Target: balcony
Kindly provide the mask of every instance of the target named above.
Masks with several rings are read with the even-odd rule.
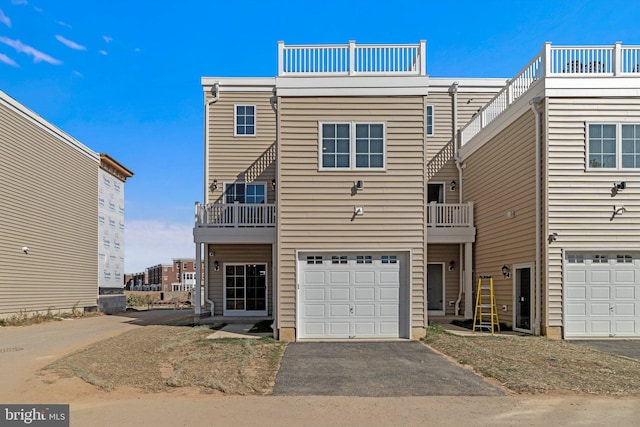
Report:
[[[208,243],[275,243],[276,204],[253,204],[237,203],[229,204],[217,203],[207,204],[195,203],[195,215],[194,238],[195,242]]]
[[[408,76],[426,76],[426,42],[421,40],[419,44],[386,45],[370,44],[356,45],[356,41],[351,41],[347,44],[323,45],[299,45],[285,46],[284,42],[278,42],[278,77],[291,76],[352,76],[356,75],[371,76],[389,75]]]
[[[433,202],[427,205],[427,239],[428,243],[457,243],[474,242],[476,231],[473,221],[473,202],[460,204],[438,203]]]
[[[541,52],[522,69],[514,78],[510,79],[502,90],[478,112],[466,126],[461,130],[461,140],[462,146],[466,144],[485,127],[492,122],[539,81],[547,77],[560,78],[593,77],[599,78],[614,77],[640,77],[640,46],[622,46],[620,42],[610,46],[553,46],[549,43],[545,43]]]

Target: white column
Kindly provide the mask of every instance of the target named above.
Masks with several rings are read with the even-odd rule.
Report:
[[[278,41],[278,76],[282,76],[285,74],[284,69],[284,41]]]
[[[469,242],[465,243],[464,268],[464,281],[465,303],[465,314],[464,312],[465,319],[469,319],[473,318],[473,304],[472,291],[473,287],[472,274],[472,243]]]
[[[202,243],[198,242],[196,244],[196,271],[195,286],[193,290],[193,298],[195,314],[199,316],[201,313],[202,306],[201,299],[201,268],[202,258],[201,251]]]
[[[356,56],[355,51],[356,47],[355,44],[355,40],[350,40],[349,43],[348,47],[349,59],[349,75],[354,75],[355,73],[355,62]]]

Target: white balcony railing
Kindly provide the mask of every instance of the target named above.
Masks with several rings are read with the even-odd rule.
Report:
[[[276,213],[275,204],[243,204],[239,203],[227,204],[218,203],[208,204],[195,203],[195,219],[196,227],[246,228],[256,228],[275,227],[276,219]]]
[[[553,46],[549,43],[545,43],[542,51],[513,78],[508,81],[503,89],[476,114],[463,128],[461,132],[461,141],[464,145],[495,119],[534,85],[538,81],[545,77],[601,77],[640,76],[640,46],[622,46],[620,42],[610,46],[583,46],[579,47],[567,46]]]
[[[301,45],[285,46],[284,42],[278,42],[278,76],[347,75],[426,75],[426,41],[421,41],[417,44],[403,45],[379,45],[375,44],[356,45],[356,41],[351,41],[347,44],[339,45]]]
[[[456,204],[440,203],[433,202],[428,204],[427,209],[427,227],[473,227],[473,203]]]

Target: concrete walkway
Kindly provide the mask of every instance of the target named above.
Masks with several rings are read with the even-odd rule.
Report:
[[[271,337],[274,335],[270,332],[264,333],[249,332],[251,328],[255,325],[252,323],[250,324],[229,324],[225,326],[221,329],[213,333],[206,338],[209,339],[234,338],[250,338]]]

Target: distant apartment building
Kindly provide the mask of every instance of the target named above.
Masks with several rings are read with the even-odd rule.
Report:
[[[166,292],[177,291],[190,291],[195,285],[195,270],[196,260],[192,258],[174,258],[171,264],[160,264],[147,268],[148,286],[146,290],[157,290]]]
[[[148,283],[147,272],[139,272],[137,273],[125,274],[124,278],[125,290],[133,290],[135,286],[142,286]]]

